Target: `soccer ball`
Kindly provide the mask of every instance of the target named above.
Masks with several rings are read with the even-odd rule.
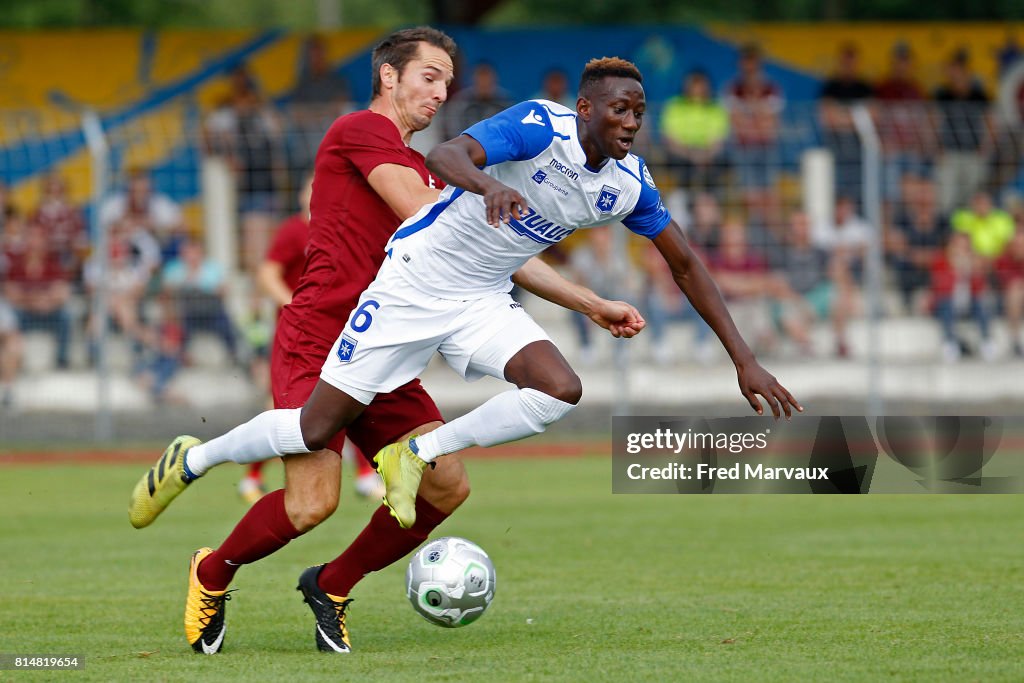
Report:
[[[477,620],[493,600],[496,583],[495,569],[487,554],[476,544],[460,537],[445,537],[429,542],[412,557],[407,570],[407,596],[415,611],[431,623],[442,627],[455,628],[467,625]]]

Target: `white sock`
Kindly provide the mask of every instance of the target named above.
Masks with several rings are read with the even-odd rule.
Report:
[[[233,429],[226,434],[191,448],[187,453],[185,465],[188,471],[196,477],[203,475],[212,467],[227,462],[246,464],[262,461],[277,456],[312,452],[305,445],[300,426],[301,408],[265,411],[248,422]]]
[[[440,456],[472,446],[491,446],[524,438],[545,431],[547,425],[559,420],[574,408],[573,404],[567,403],[536,390],[527,388],[511,390],[495,396],[473,411],[415,439],[418,457],[429,463]]]

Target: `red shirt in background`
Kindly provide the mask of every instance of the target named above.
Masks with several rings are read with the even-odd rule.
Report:
[[[283,279],[288,288],[293,291],[298,287],[306,263],[306,250],[309,234],[309,225],[304,216],[296,214],[283,222],[279,227],[268,250],[267,260],[279,263],[283,268]]]

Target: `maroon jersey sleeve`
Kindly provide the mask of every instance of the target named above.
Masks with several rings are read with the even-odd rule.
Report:
[[[343,139],[344,154],[365,178],[379,165],[390,163],[415,168],[407,147],[400,137],[396,128],[389,120],[382,116],[365,116],[358,119],[358,124],[346,127]]]

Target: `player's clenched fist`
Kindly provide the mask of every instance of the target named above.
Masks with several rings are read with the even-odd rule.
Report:
[[[527,203],[519,192],[499,182],[495,182],[492,188],[488,189],[483,195],[487,214],[487,223],[493,227],[497,227],[502,223],[506,223],[512,218],[518,220],[522,219],[528,209]]]

